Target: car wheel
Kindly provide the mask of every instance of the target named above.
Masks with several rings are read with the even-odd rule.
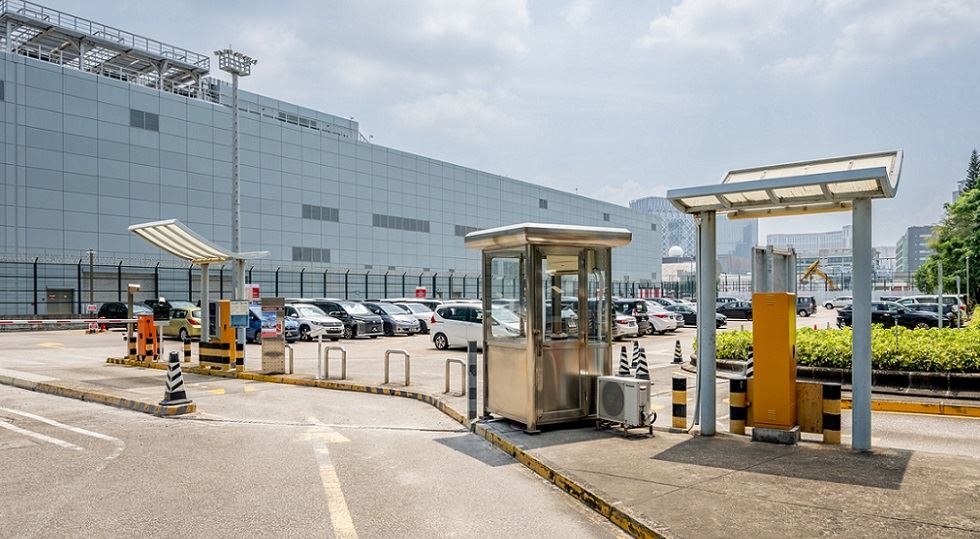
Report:
[[[299,328],[299,339],[302,341],[309,341],[313,339],[309,336],[310,330],[309,326],[304,325]]]
[[[188,332],[186,328],[181,328],[178,336],[180,341],[183,342],[189,340],[189,336]]]
[[[420,321],[420,333],[423,334],[428,334],[429,332],[428,328],[425,322],[424,321]]]
[[[262,341],[261,331],[257,331],[254,340],[253,338],[253,343],[261,345]]]
[[[746,319],[747,321],[751,321],[752,319],[752,315],[751,313],[747,313],[746,315]]]
[[[346,339],[353,339],[355,336],[355,332],[352,326],[345,326],[343,330],[343,338]]]
[[[824,307],[828,310],[832,310],[833,308],[833,304],[828,302],[829,303],[824,304]]]
[[[800,309],[797,314],[801,317],[805,317],[809,315],[808,314],[806,310],[802,309]]]
[[[369,335],[370,339],[375,339],[379,336],[375,335],[371,335],[370,337]]]
[[[435,346],[438,350],[445,350],[449,348],[449,343],[447,338],[444,334],[438,333],[433,338],[433,342]]]
[[[394,335],[394,333],[393,329],[391,325],[386,323],[383,327],[383,331],[385,336],[389,336],[390,337]]]
[[[914,328],[917,329],[926,329],[930,327],[928,323],[923,322],[919,322],[915,324]]]

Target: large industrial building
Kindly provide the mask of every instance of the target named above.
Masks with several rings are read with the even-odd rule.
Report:
[[[900,273],[914,273],[935,251],[928,245],[935,233],[933,225],[908,227],[896,244],[896,271]]]
[[[0,255],[6,260],[80,260],[92,249],[99,259],[130,265],[175,264],[175,260],[126,230],[131,224],[173,218],[220,245],[228,246],[231,234],[231,85],[210,76],[210,57],[20,0],[0,3],[0,136]],[[463,235],[474,230],[522,222],[562,223],[626,228],[633,232],[633,244],[614,251],[614,280],[637,282],[660,280],[661,247],[659,218],[639,211],[370,143],[360,135],[356,121],[241,90],[240,103],[242,251],[269,251],[269,257],[254,263],[265,268],[386,272],[479,274],[479,254],[463,248]],[[63,286],[75,289],[73,277]]]

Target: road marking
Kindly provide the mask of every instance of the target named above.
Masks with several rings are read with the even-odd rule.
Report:
[[[114,445],[114,451],[105,460],[111,460],[117,457],[125,449],[125,442],[120,439],[107,435],[81,428],[68,425],[54,420],[30,413],[3,407],[0,407],[0,411],[22,416],[59,428],[82,435],[106,441]]]
[[[7,420],[0,419],[0,427],[4,428],[16,433],[59,446],[63,448],[79,451],[83,451],[83,448],[63,440],[21,428],[6,421]]]
[[[339,538],[347,538],[356,539],[357,535],[342,489],[339,478],[331,461],[328,444],[329,434],[332,429],[322,426],[322,422],[310,416],[309,421],[318,425],[309,432],[327,502],[327,507],[334,535]]]
[[[49,348],[54,348],[63,349],[65,344],[59,342],[41,342],[36,344],[38,347]]]
[[[55,378],[28,372],[0,368],[0,375],[15,378],[19,378],[33,382],[45,382],[55,380]]]
[[[225,394],[225,389],[223,388],[218,388],[216,389],[211,389],[206,391],[209,393],[215,395],[221,395]]]
[[[256,386],[249,384],[245,384],[244,387],[243,391],[246,393],[255,392],[258,390]]]

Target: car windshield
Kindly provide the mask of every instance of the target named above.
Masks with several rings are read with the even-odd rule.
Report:
[[[373,314],[367,307],[359,303],[349,302],[340,302],[339,305],[350,314],[363,315],[369,315]]]
[[[401,306],[407,309],[411,312],[421,314],[430,313],[432,309],[430,309],[424,305],[415,303],[409,303],[407,304],[402,304]]]
[[[192,308],[198,308],[194,303],[186,301],[170,301],[172,308],[181,308],[185,309]]]
[[[315,306],[309,305],[300,305],[295,307],[300,316],[304,318],[323,317],[327,315],[321,309]]]
[[[154,312],[148,306],[142,305],[134,304],[133,309],[134,315],[143,314],[151,314]]]
[[[408,314],[407,310],[401,307],[391,303],[376,303],[375,305],[388,315]]]
[[[494,307],[492,310],[492,314],[493,318],[499,322],[504,323],[519,323],[520,319],[517,315],[508,309],[501,307]]]

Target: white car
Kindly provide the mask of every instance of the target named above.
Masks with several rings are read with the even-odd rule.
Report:
[[[420,332],[426,335],[429,331],[429,323],[432,317],[433,311],[428,306],[418,303],[399,302],[394,304],[406,310],[418,320],[420,324]]]
[[[483,306],[473,303],[454,302],[440,304],[432,314],[429,325],[429,329],[433,345],[440,350],[444,350],[454,347],[466,347],[468,341],[476,341],[479,348],[483,347]],[[493,324],[492,332],[495,337],[519,337],[521,333],[521,319],[511,311],[502,307],[494,307],[492,311]]]
[[[934,303],[938,304],[939,300],[938,295],[918,295],[914,296],[909,296],[900,298],[897,303],[914,309],[916,303]],[[959,297],[954,294],[943,294],[943,304],[949,306],[955,306],[966,315],[966,307],[963,298]]]
[[[311,340],[310,332],[315,329],[324,328],[324,337],[336,342],[342,337],[344,328],[343,322],[338,319],[328,315],[321,309],[315,305],[301,303],[285,304],[284,315],[293,319],[299,324],[299,340]]]
[[[840,309],[845,307],[851,305],[852,301],[852,296],[839,296],[831,300],[825,301],[824,307],[828,310],[836,309]]]
[[[662,306],[656,303],[648,302],[648,313],[653,332],[661,334],[668,332],[673,332],[684,325],[683,316],[668,310]]]
[[[612,336],[614,340],[621,339],[625,337],[639,337],[639,328],[636,320],[633,316],[629,316],[621,313],[615,313],[614,321],[612,331]]]

